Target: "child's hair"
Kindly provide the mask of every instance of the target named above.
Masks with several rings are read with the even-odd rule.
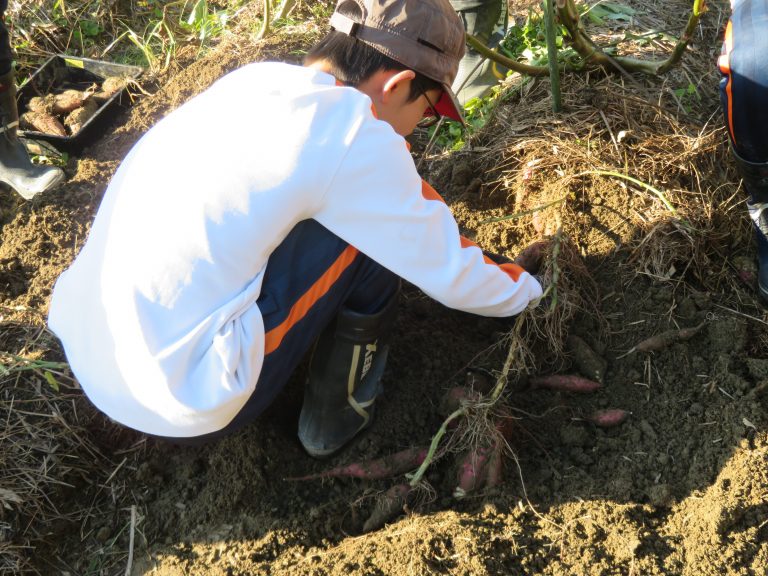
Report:
[[[332,31],[311,49],[305,58],[305,64],[311,64],[320,60],[326,60],[330,65],[330,72],[337,80],[346,85],[356,87],[380,70],[406,70],[408,67],[385,55],[362,41],[338,31]],[[410,85],[409,102],[417,99],[424,91],[435,90],[442,90],[442,85],[438,82],[419,73],[414,71],[417,75]]]

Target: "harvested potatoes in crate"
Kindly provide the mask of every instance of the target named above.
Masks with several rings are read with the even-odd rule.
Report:
[[[82,127],[98,110],[101,105],[127,86],[129,79],[122,76],[113,76],[105,79],[100,85],[94,84],[84,90],[67,89],[59,93],[52,93],[31,98],[26,106],[28,110],[20,118],[20,125],[22,129],[32,130],[52,135],[64,137],[76,134]]]

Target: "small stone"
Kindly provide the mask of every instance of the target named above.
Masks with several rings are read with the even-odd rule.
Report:
[[[694,403],[690,406],[688,411],[690,415],[695,416],[700,416],[704,413],[704,408],[702,404],[698,403]]]
[[[691,298],[684,298],[679,304],[677,308],[678,313],[680,317],[686,319],[690,319],[694,317],[696,313],[696,306],[694,302]]]
[[[111,530],[106,526],[99,529],[96,533],[96,539],[100,542],[106,542],[109,538],[111,534]]]
[[[653,486],[649,488],[647,494],[652,505],[663,507],[669,506],[672,502],[672,491],[669,484],[661,483]]]
[[[651,425],[647,420],[644,419],[640,421],[640,427],[643,433],[648,440],[653,441],[657,440],[657,435],[655,431]]]
[[[571,446],[575,447],[588,445],[589,439],[589,435],[585,428],[581,426],[571,425],[567,425],[560,429],[560,435],[562,443],[566,446]]]

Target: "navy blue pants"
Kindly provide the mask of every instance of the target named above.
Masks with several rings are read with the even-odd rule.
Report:
[[[723,76],[720,85],[720,96],[726,124],[734,150],[742,158],[750,162],[761,163],[768,162],[768,0],[732,0],[732,16],[727,28],[723,51],[718,63]]]
[[[342,306],[363,314],[377,313],[396,295],[400,282],[399,277],[360,252],[314,220],[306,220],[298,223],[269,258],[260,297],[257,301],[265,324],[266,341],[264,362],[255,391],[244,407],[229,425],[217,432],[190,438],[167,438],[180,444],[199,444],[219,438],[251,422],[270,405],[325,327],[335,319]]]
[[[9,33],[5,21],[5,14],[8,4],[8,0],[0,0],[0,74],[4,74],[5,72],[9,71],[12,65],[13,56],[10,41]]]

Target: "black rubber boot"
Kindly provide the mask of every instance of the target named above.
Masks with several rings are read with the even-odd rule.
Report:
[[[40,193],[52,188],[64,180],[64,174],[61,169],[50,166],[35,165],[31,161],[25,147],[17,135],[18,121],[18,110],[16,100],[16,90],[13,69],[0,76],[0,131],[0,181],[8,185],[24,198],[28,200]]]
[[[467,33],[477,38],[490,48],[495,48],[503,39],[507,29],[508,17],[506,0],[451,0],[452,5],[462,19]],[[486,96],[495,85],[506,77],[507,69],[482,56],[474,50],[468,47],[464,57],[460,62],[458,73],[452,87],[462,105],[475,98]]]
[[[313,351],[298,428],[298,436],[305,449],[311,456],[320,458],[329,456],[339,450],[361,431],[371,424],[376,397],[381,393],[381,380],[387,360],[389,335],[397,312],[397,292],[379,313],[370,315],[360,314],[348,309],[342,309],[337,318],[321,335]]]
[[[757,243],[758,261],[758,291],[763,300],[768,302],[768,163],[757,163],[748,161],[741,157],[733,148],[732,153],[738,170],[743,180],[745,188],[749,195],[747,206],[749,214],[754,226]]]
[[[768,303],[768,203],[759,203],[748,201],[747,208],[754,225],[757,246],[758,260],[758,288],[759,294],[764,301]]]

